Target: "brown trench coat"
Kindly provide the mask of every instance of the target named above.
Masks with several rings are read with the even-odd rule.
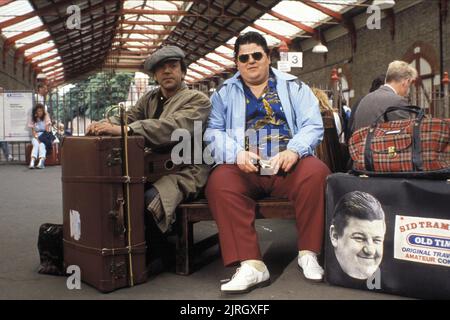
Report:
[[[184,83],[179,91],[165,102],[163,111],[159,119],[152,119],[157,107],[157,102],[159,89],[151,90],[137,101],[136,105],[127,112],[127,121],[134,134],[143,136],[146,140],[146,144],[153,148],[168,146],[175,144],[171,139],[171,135],[174,130],[182,128],[187,129],[194,137],[194,121],[202,121],[202,129],[204,131],[211,107],[210,99],[204,94],[195,90],[190,90]],[[155,182],[154,187],[158,190],[166,216],[158,225],[162,232],[168,231],[176,218],[175,209],[183,200],[196,198],[206,184],[210,169],[207,165],[193,165],[186,166],[176,173],[167,175]],[[114,124],[120,124],[120,118],[116,116],[109,119]]]

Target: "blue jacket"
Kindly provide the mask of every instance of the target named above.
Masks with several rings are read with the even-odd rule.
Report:
[[[233,77],[225,81],[211,97],[212,107],[204,139],[209,144],[208,148],[217,164],[224,163],[236,163],[237,153],[244,149],[245,144],[246,110],[244,91],[241,80],[237,79],[241,73],[237,72]],[[288,143],[287,148],[296,152],[302,157],[313,154],[315,148],[323,138],[323,124],[319,108],[318,101],[308,86],[298,80],[295,76],[281,72],[272,68],[277,84],[277,91],[284,110],[288,125],[294,137]]]

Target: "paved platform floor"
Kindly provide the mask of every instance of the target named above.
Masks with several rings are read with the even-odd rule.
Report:
[[[264,258],[271,273],[272,284],[265,288],[255,290],[249,294],[226,296],[219,292],[219,280],[232,276],[234,269],[224,267],[218,254],[213,261],[190,276],[181,276],[167,272],[151,278],[147,283],[106,294],[102,294],[95,289],[83,283],[81,290],[67,290],[65,277],[41,275],[36,272],[39,262],[37,246],[38,229],[43,222],[62,223],[61,167],[48,167],[43,170],[29,170],[25,165],[0,165],[0,250],[1,254],[0,269],[0,299],[159,299],[164,300],[179,299],[246,299],[251,300],[284,299],[288,300],[309,299],[404,299],[403,297],[336,287],[323,283],[316,284],[304,281],[296,265],[295,229],[293,221],[273,220],[258,220],[257,227]],[[215,224],[211,222],[201,222],[196,228],[199,238],[215,232]]]

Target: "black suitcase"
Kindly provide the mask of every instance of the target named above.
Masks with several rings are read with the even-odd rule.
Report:
[[[431,180],[356,176],[348,174],[338,173],[329,176],[327,182],[326,203],[325,275],[327,283],[345,287],[376,291],[426,299],[450,299],[450,182],[443,180]]]

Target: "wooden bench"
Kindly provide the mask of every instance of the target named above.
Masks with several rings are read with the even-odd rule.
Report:
[[[208,207],[207,199],[202,199],[193,202],[181,204],[178,208],[177,217],[177,223],[176,264],[176,273],[182,275],[188,275],[194,271],[194,269],[203,263],[196,261],[196,256],[200,253],[213,246],[218,244],[218,235],[217,233],[194,244],[194,224],[201,221],[209,221],[213,219]],[[267,199],[258,200],[256,204],[256,218],[295,219],[294,209],[290,201],[286,199],[281,199],[265,198]]]
[[[215,234],[194,244],[194,224],[201,221],[209,221],[213,219],[208,207],[207,200],[204,199],[196,201],[182,204],[177,208],[177,227],[176,260],[176,274],[189,275],[199,265],[195,256],[211,247],[218,244],[218,234]],[[333,114],[329,116],[323,116],[324,127],[325,129],[324,138],[321,144],[317,147],[316,152],[318,158],[325,162],[332,172],[344,171],[344,161],[342,151],[337,134]],[[256,210],[256,218],[294,219],[295,215],[292,204],[286,199],[278,199],[268,198],[257,201]]]
[[[344,146],[339,142],[339,137],[338,137],[334,118],[333,113],[328,113],[327,115],[322,117],[324,125],[324,133],[323,140],[320,145],[316,148],[315,152],[317,157],[327,164],[327,165],[332,172],[344,172],[346,169],[348,158],[347,160],[348,155],[346,151]]]

